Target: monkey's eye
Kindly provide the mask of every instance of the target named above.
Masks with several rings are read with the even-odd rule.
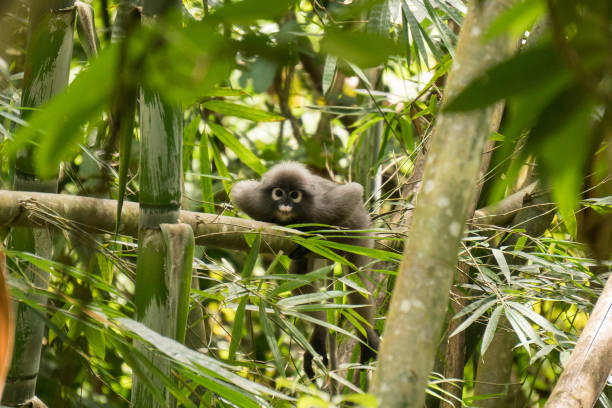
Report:
[[[284,190],[283,190],[280,188],[274,188],[272,191],[272,197],[274,200],[278,200],[282,198],[285,194]]]
[[[302,197],[302,193],[299,191],[291,191],[289,194],[290,197],[293,202],[298,203],[301,201]]]

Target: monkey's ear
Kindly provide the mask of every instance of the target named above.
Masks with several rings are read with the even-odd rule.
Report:
[[[253,219],[261,221],[269,221],[271,215],[269,206],[266,205],[265,198],[262,191],[260,182],[252,180],[245,181],[241,181],[233,185],[231,192],[231,198],[235,205]]]

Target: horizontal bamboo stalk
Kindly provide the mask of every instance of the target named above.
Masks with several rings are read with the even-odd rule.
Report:
[[[89,232],[112,234],[116,226],[115,216],[117,203],[115,200],[101,199],[79,196],[0,190],[0,227],[18,226],[23,227],[42,227],[50,225],[62,228],[74,226]],[[254,231],[263,234],[262,252],[277,252],[281,250],[288,255],[298,247],[289,237],[301,232],[272,224],[245,219],[214,214],[180,211],[180,221],[192,227],[197,245],[231,249],[250,249],[244,238],[244,232]],[[134,237],[138,237],[139,204],[134,202],[124,202],[118,233]]]

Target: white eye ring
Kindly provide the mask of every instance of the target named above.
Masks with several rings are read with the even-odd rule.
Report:
[[[273,200],[279,200],[284,197],[285,193],[281,188],[274,188],[272,191],[272,196]]]
[[[302,195],[301,191],[297,191],[291,191],[289,194],[289,196],[293,202],[298,203],[302,200]]]

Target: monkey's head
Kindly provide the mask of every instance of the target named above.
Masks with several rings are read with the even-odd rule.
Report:
[[[312,199],[311,187],[308,182],[309,174],[306,169],[293,163],[287,163],[278,165],[271,169],[264,177],[262,184],[262,192],[265,199],[269,204],[269,208],[272,213],[273,222],[282,225],[312,222],[309,219],[310,210],[313,206]]]

